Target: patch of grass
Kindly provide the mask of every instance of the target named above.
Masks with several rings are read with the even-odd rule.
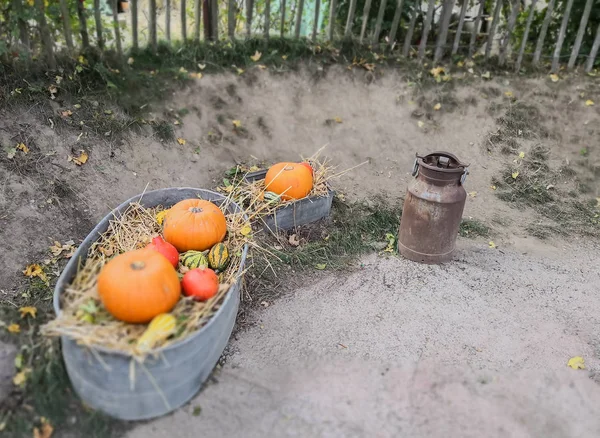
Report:
[[[459,230],[459,235],[462,237],[474,238],[481,237],[488,237],[490,233],[490,228],[482,222],[476,219],[462,219]]]
[[[174,141],[175,135],[174,129],[170,122],[164,121],[159,121],[157,122],[153,122],[152,125],[153,131],[157,138],[163,142]]]

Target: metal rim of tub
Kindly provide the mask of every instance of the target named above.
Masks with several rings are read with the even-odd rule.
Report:
[[[132,197],[125,201],[115,208],[99,222],[83,241],[74,255],[69,261],[63,270],[64,273],[78,263],[83,254],[78,254],[80,248],[87,246],[82,262],[87,259],[87,253],[90,245],[98,240],[100,236],[99,230],[105,219],[120,213],[122,209],[126,209],[132,202],[139,202],[146,196],[168,190],[181,191],[190,191],[207,194],[217,198],[221,201],[227,198],[219,193],[204,189],[188,187],[160,189],[143,193]],[[194,333],[169,345],[151,351],[155,354],[180,347],[191,341],[202,334],[217,318],[225,307],[225,303],[232,299],[231,289],[241,278],[243,272],[248,249],[248,245],[246,243],[243,248],[240,265],[238,270],[236,282],[231,285],[230,288],[218,310],[214,313],[208,322]],[[71,282],[74,276],[68,278],[62,278],[62,273],[55,286],[53,297],[53,307],[57,316],[61,314],[60,297],[65,289]],[[85,345],[85,346],[107,354],[114,354],[126,357],[132,357],[132,355],[119,350],[110,349],[96,344]],[[236,212],[242,212],[245,220],[249,220],[241,207],[235,202],[230,203]],[[76,339],[68,337],[80,345]]]

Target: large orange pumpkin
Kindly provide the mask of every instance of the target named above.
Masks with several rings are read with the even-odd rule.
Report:
[[[171,263],[159,252],[147,249],[141,249],[123,253],[110,260],[102,269],[98,277],[98,290],[102,303],[109,313],[119,320],[130,323],[146,323],[159,314],[169,312],[176,304],[180,298],[181,288],[177,272]]]
[[[215,244],[222,241],[225,236],[227,229],[226,219],[222,211],[214,204],[209,201],[198,199],[188,199],[179,202],[169,209],[164,221],[163,233],[165,240],[175,246],[179,252],[185,252],[191,250],[203,251],[209,249]]]
[[[273,192],[281,196],[281,198],[286,200],[295,199],[300,199],[306,197],[313,187],[313,179],[311,171],[305,166],[297,163],[284,162],[273,165],[268,171],[265,178],[265,190]]]

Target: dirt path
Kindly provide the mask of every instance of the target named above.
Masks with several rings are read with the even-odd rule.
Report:
[[[456,262],[447,266],[425,266],[395,258],[367,257],[356,271],[348,276],[326,276],[314,284],[290,293],[267,308],[256,312],[257,325],[242,333],[229,345],[232,353],[223,369],[216,374],[217,384],[210,384],[191,404],[171,415],[136,428],[127,437],[167,437],[176,429],[182,438],[197,436],[199,430],[206,437],[303,436],[487,436],[539,437],[596,436],[600,433],[600,387],[589,380],[589,375],[600,381],[600,306],[595,285],[600,275],[598,247],[567,248],[561,256],[523,255],[512,250],[500,251],[464,241]],[[565,367],[568,358],[578,355],[585,357],[587,370],[578,371]],[[198,405],[202,410],[199,416],[192,415]]]

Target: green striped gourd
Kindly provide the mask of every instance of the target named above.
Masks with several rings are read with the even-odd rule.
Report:
[[[210,267],[215,270],[222,270],[226,267],[229,260],[229,253],[227,247],[222,243],[218,243],[212,247],[208,255],[208,262]]]
[[[181,264],[191,269],[198,268],[202,266],[206,267],[208,266],[208,262],[205,255],[205,252],[201,251],[191,250],[180,254],[179,259]]]

